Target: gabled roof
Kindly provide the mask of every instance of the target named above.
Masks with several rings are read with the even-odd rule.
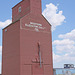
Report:
[[[47,19],[42,15],[44,19],[48,22],[49,25],[51,26],[51,25]]]

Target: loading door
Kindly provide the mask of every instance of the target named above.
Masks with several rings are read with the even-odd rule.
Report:
[[[44,75],[44,69],[43,64],[40,68],[40,66],[37,62],[36,64],[33,64],[32,67],[32,75]]]
[[[44,75],[44,70],[42,57],[41,55],[42,55],[40,48],[40,43],[38,43],[38,52],[37,53],[38,55],[35,59],[35,61],[33,61],[32,68],[32,75]]]

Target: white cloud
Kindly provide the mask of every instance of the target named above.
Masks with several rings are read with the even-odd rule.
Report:
[[[5,27],[9,25],[12,21],[9,19],[5,21],[4,22],[0,21],[0,29]]]
[[[53,62],[56,62],[54,61],[59,62],[61,61],[57,59],[60,59],[60,56],[55,54],[54,52],[53,54]]]
[[[61,34],[58,36],[59,38],[68,39],[75,40],[75,29],[70,32],[65,34]]]
[[[72,40],[68,39],[65,39],[61,40],[57,40],[53,41],[53,45],[54,45],[57,52],[58,53],[70,52],[75,50],[75,42]]]
[[[60,68],[62,64],[62,68],[64,63],[65,65],[65,63],[68,64],[74,64],[75,66],[75,29],[73,30],[71,32],[64,34],[59,35],[58,37],[63,39],[59,40],[55,40],[53,41],[53,45],[54,53],[53,54],[54,58],[53,56],[54,60],[54,67],[57,67],[58,64]]]
[[[0,46],[0,54],[2,54],[2,46]]]
[[[1,70],[2,68],[1,69],[2,65],[2,59],[1,61],[2,57],[2,46],[0,46],[0,73],[1,75]]]
[[[63,68],[63,65],[66,64],[74,64],[75,66],[75,56],[69,56],[71,55],[66,53],[65,55],[60,55],[53,53],[53,64],[54,68]]]
[[[67,39],[62,39],[64,40],[55,40],[53,43],[53,45],[68,45],[75,44],[75,42],[71,40]]]
[[[42,14],[43,14],[48,21],[49,21],[52,26],[52,30],[55,30],[55,28],[63,23],[65,19],[65,16],[61,14],[63,14],[63,11],[58,11],[58,7],[57,6],[59,5],[55,6],[54,4],[51,3],[46,5],[46,9],[44,10]]]

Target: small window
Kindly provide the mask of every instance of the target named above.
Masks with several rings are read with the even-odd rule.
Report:
[[[67,66],[70,67],[70,65]]]
[[[5,32],[7,32],[7,29],[5,29]]]
[[[66,67],[66,65],[63,66]]]
[[[73,64],[69,65],[72,67],[70,68],[74,68],[74,65]]]
[[[19,12],[21,12],[21,7],[19,7]]]

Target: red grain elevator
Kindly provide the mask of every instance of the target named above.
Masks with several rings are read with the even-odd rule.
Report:
[[[8,26],[3,29],[3,40],[2,57],[2,75],[53,75],[53,69],[52,52],[52,41],[51,30],[51,26],[47,20],[46,20],[42,14],[41,5],[41,0],[22,0],[22,1],[12,8],[12,23]]]

